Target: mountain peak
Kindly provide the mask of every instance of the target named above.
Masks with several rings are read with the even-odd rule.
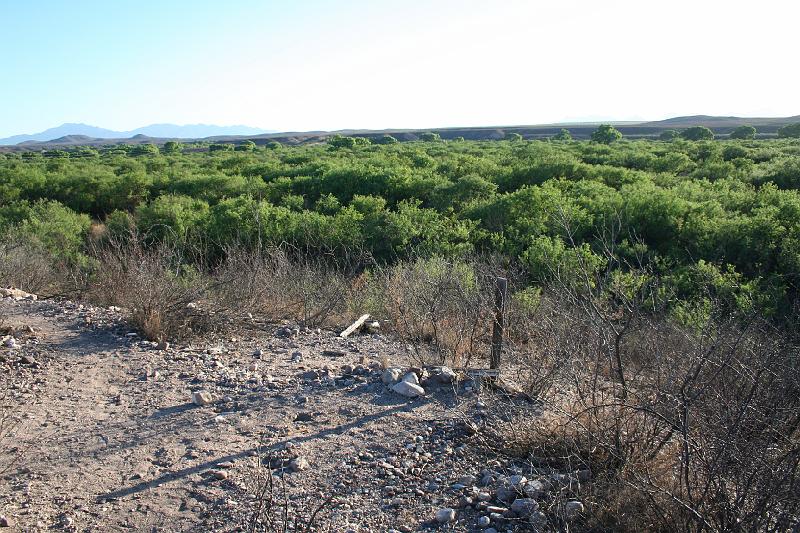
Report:
[[[179,125],[165,123],[161,124],[154,124],[128,131],[117,131],[81,123],[65,123],[59,126],[34,134],[22,134],[0,139],[0,145],[12,145],[32,141],[43,142],[75,136],[84,136],[88,138],[103,139],[121,139],[139,136],[164,139],[196,139],[217,136],[246,135],[256,135],[275,132],[268,130],[240,125],[230,126],[223,126],[203,124]]]

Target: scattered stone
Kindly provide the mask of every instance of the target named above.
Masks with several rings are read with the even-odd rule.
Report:
[[[156,350],[163,351],[169,350],[170,344],[168,341],[163,340],[156,345]]]
[[[305,470],[310,466],[308,461],[303,457],[296,457],[290,461],[289,465],[291,470],[295,472]]]
[[[584,512],[584,506],[581,501],[573,500],[574,501],[569,501],[564,504],[564,515],[567,520],[573,520],[579,516],[580,514]]]
[[[414,398],[425,395],[424,389],[418,385],[405,381],[400,381],[392,386],[391,390],[403,396],[410,398]]]
[[[465,486],[471,486],[475,484],[476,480],[475,476],[470,475],[466,475],[459,478],[458,483]]]
[[[9,336],[4,339],[3,344],[7,347],[12,349],[17,347],[17,343],[16,339],[12,336]]]
[[[485,528],[489,526],[491,522],[490,518],[487,516],[480,516],[477,521],[477,525],[482,528]]]
[[[403,376],[402,381],[406,383],[414,384],[415,385],[419,385],[419,379],[416,373],[414,372],[408,372]]]
[[[213,402],[213,396],[208,391],[202,390],[201,391],[193,392],[192,395],[192,401],[195,405],[200,406],[204,406],[209,404]]]
[[[433,367],[429,370],[430,374],[429,380],[434,383],[440,384],[444,385],[453,383],[456,379],[456,374],[451,368],[444,366],[438,367]]]
[[[6,528],[11,527],[11,520],[7,517],[3,515],[0,515],[0,527],[2,527]]]
[[[299,412],[295,417],[295,421],[298,422],[308,422],[313,421],[314,417],[311,413],[305,412]]]
[[[382,373],[381,380],[384,384],[389,385],[399,381],[402,371],[398,368],[388,368]]]
[[[324,356],[331,357],[343,357],[347,353],[341,350],[326,349],[322,351],[322,355]]]
[[[518,517],[525,518],[530,516],[538,510],[539,505],[537,501],[531,498],[516,498],[509,509]]]
[[[25,365],[34,366],[34,367],[39,366],[37,361],[32,357],[28,355],[23,355],[20,360],[21,363]]]
[[[0,288],[0,297],[7,297],[11,298],[15,300],[21,300],[25,299],[35,301],[38,297],[34,294],[28,293],[19,289],[12,287],[6,288]]]
[[[223,470],[214,470],[212,473],[213,477],[218,480],[224,480],[228,478],[229,477],[229,473],[227,471]]]
[[[456,517],[456,511],[451,508],[442,508],[437,511],[435,517],[437,522],[441,524],[449,523],[454,521]]]
[[[526,483],[523,487],[523,491],[524,495],[528,498],[537,499],[542,499],[546,493],[549,489],[548,485],[545,481],[541,480],[536,480]]]

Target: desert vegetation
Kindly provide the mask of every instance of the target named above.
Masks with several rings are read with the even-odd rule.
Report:
[[[292,147],[219,144],[192,150],[179,144],[52,153],[5,154],[0,161],[0,282],[47,296],[68,296],[126,309],[130,320],[149,340],[162,341],[285,319],[313,328],[345,323],[364,312],[380,319],[390,333],[413,346],[419,365],[484,366],[491,333],[494,277],[509,279],[507,344],[504,371],[532,400],[496,417],[475,430],[486,449],[542,467],[552,465],[587,473],[565,483],[548,511],[550,528],[613,531],[786,531],[796,526],[800,511],[800,350],[797,340],[800,270],[800,144],[786,128],[781,139],[754,141],[751,129],[739,128],[732,139],[716,140],[710,129],[695,128],[663,135],[661,141],[626,141],[613,126],[601,126],[591,141],[572,141],[566,130],[550,141],[527,141],[516,135],[492,142],[444,141],[434,133],[405,144],[391,137],[333,137],[325,144]],[[260,478],[258,520],[271,521],[277,484],[270,471]],[[578,498],[587,506],[576,523],[568,504]]]

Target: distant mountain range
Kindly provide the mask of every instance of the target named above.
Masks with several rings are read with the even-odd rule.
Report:
[[[129,131],[116,131],[80,123],[67,123],[35,134],[22,134],[0,139],[0,145],[15,145],[20,143],[33,141],[44,142],[70,136],[84,136],[96,139],[120,139],[133,137],[139,135],[156,138],[177,139],[191,139],[220,136],[244,136],[274,133],[274,130],[267,130],[240,125],[230,126],[222,126],[201,124],[185,125],[163,124],[154,124],[142,127]]]
[[[567,128],[574,139],[588,139],[600,122],[572,123],[555,124],[433,128],[423,129],[390,129],[382,130],[348,129],[336,131],[277,132],[242,126],[187,125],[157,124],[125,132],[119,132],[82,124],[67,124],[32,135],[19,135],[0,140],[0,152],[11,152],[82,146],[102,146],[108,144],[136,144],[149,143],[162,144],[169,139],[181,139],[195,141],[238,143],[249,139],[260,146],[272,141],[290,144],[321,143],[333,134],[352,135],[376,139],[388,134],[402,141],[415,141],[424,132],[437,132],[446,140],[462,137],[469,140],[492,140],[503,139],[508,133],[517,133],[528,139],[546,139],[560,132],[561,128]],[[738,126],[747,124],[757,128],[759,138],[776,137],[778,128],[787,124],[800,123],[800,115],[788,117],[729,117],[699,115],[670,118],[658,121],[606,121],[621,131],[626,138],[657,138],[660,133],[668,129],[680,130],[693,126],[706,126],[723,139]]]

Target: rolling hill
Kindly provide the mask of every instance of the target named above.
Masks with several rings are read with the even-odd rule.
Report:
[[[380,130],[350,129],[335,131],[277,132],[241,126],[227,126],[154,124],[126,132],[119,132],[82,124],[67,124],[32,135],[19,135],[0,140],[0,151],[38,150],[57,147],[82,146],[98,146],[110,144],[137,144],[148,143],[161,144],[172,139],[188,141],[223,142],[236,143],[248,139],[261,146],[272,140],[288,144],[297,144],[321,142],[331,135],[338,134],[376,138],[389,134],[402,141],[416,141],[422,132],[432,131],[440,134],[443,139],[452,139],[460,137],[470,140],[500,140],[508,133],[517,133],[528,139],[541,139],[553,136],[563,128],[568,128],[575,139],[588,139],[597,126],[597,122],[511,126],[430,128],[426,129],[392,129]],[[757,128],[760,137],[774,137],[779,127],[800,121],[800,115],[788,117],[729,117],[698,115],[668,118],[664,120],[644,122],[611,121],[627,138],[654,138],[667,129],[683,129],[693,126],[707,126],[718,135],[727,135],[737,126],[748,124]]]

